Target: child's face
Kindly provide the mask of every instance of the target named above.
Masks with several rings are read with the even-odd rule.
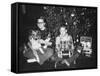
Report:
[[[45,22],[38,22],[37,24],[40,29],[46,28],[45,27]]]
[[[61,35],[65,35],[67,31],[64,27],[61,27],[60,29],[60,33]]]

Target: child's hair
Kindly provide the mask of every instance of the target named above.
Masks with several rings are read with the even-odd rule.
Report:
[[[62,24],[60,28],[62,28],[62,27],[68,30],[68,25]]]
[[[66,28],[66,26],[61,26],[60,29],[63,28],[67,29]]]

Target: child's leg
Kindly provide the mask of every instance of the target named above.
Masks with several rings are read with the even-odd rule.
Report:
[[[40,60],[38,54],[35,54],[36,59],[39,64]]]
[[[38,62],[39,63],[40,62],[39,57],[36,51],[37,50],[33,50],[33,53],[35,57],[31,59],[28,59],[27,62],[29,63],[34,62]]]
[[[43,55],[44,53],[44,52],[42,48],[39,48],[39,50]]]

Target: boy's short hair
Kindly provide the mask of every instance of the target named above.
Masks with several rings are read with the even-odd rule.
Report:
[[[46,21],[44,17],[39,17],[37,20],[37,22],[44,23],[46,23]]]

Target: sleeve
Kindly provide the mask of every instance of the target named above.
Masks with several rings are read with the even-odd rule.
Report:
[[[60,38],[58,36],[56,39],[56,45],[59,44],[60,44]]]
[[[72,36],[69,36],[69,44],[71,45],[71,49],[74,49],[73,41]]]
[[[71,36],[69,36],[69,43],[72,44],[73,44],[73,40]]]

